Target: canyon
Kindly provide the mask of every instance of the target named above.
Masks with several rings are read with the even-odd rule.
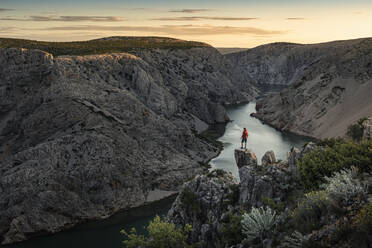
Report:
[[[203,134],[210,124],[229,122],[225,107],[229,105],[258,100],[256,117],[279,129],[319,138],[345,135],[346,127],[362,117],[372,115],[372,106],[370,94],[372,85],[372,39],[355,40],[311,45],[280,43],[267,45],[237,53],[222,55],[213,47],[206,45],[183,48],[165,47],[138,49],[132,51],[85,55],[55,55],[38,49],[0,48],[0,243],[7,244],[21,241],[36,235],[56,232],[86,221],[105,218],[119,211],[142,205],[176,193],[185,182],[206,171],[208,162],[219,153],[220,147]],[[264,94],[260,89],[262,85],[276,85],[288,87],[279,93]],[[105,39],[120,42],[126,38],[114,37]],[[164,42],[160,39],[151,42]]]

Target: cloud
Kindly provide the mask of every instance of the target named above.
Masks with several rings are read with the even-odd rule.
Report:
[[[306,20],[306,18],[296,17],[289,17],[291,18],[286,18],[286,20],[294,21],[301,20]]]
[[[14,9],[0,8],[0,12],[13,11]]]
[[[167,12],[176,13],[192,13],[207,12],[212,10],[210,9],[172,9]]]
[[[149,20],[164,21],[191,21],[210,20],[214,20],[233,21],[245,21],[256,20],[259,18],[253,17],[222,17],[214,16],[216,17],[208,16],[192,16],[188,17],[168,17],[154,18]]]
[[[7,17],[3,18],[0,18],[0,20],[15,21],[27,21],[46,22],[54,21],[63,22],[82,22],[86,21],[97,22],[118,22],[123,21],[123,19],[119,17],[113,16],[31,16],[28,18],[23,19]]]
[[[12,32],[18,30],[18,28],[12,27],[0,27],[0,33],[7,33]]]
[[[81,25],[77,26],[71,26],[49,27],[41,30],[54,31],[107,31],[126,32],[133,31],[149,33],[153,34],[156,33],[166,35],[197,35],[201,36],[208,35],[217,35],[240,34],[247,34],[264,36],[269,35],[279,35],[288,33],[288,31],[278,30],[269,30],[251,27],[218,26],[204,25],[173,25],[153,26],[155,27],[147,26],[108,26],[86,25]]]

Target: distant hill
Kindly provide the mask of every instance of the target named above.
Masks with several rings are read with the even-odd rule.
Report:
[[[265,96],[257,102],[257,117],[279,129],[320,138],[344,136],[349,125],[356,122],[361,118],[372,116],[372,38],[338,41],[316,44],[310,44],[276,43],[264,45],[242,52],[225,55],[230,62],[231,68],[226,65],[226,70],[230,71],[235,77],[235,82],[241,82],[243,89],[245,85],[267,86],[288,87],[279,93]]]
[[[54,55],[54,56],[67,55],[84,55],[99,54],[123,52],[128,52],[139,49],[152,49],[156,48],[175,49],[186,49],[194,47],[208,47],[209,45],[205,43],[162,37],[134,37],[117,36],[111,37],[86,41],[64,42],[51,42],[31,40],[6,38],[0,38],[0,48],[18,48],[37,49],[45,51]]]
[[[220,53],[224,55],[225,54],[227,54],[239,52],[248,50],[250,48],[227,48],[219,47],[221,48],[216,48]]]

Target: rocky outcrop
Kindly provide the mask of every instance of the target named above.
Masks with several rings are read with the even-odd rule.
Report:
[[[238,186],[230,181],[230,176],[225,172],[218,170],[211,172],[210,176],[198,177],[184,186],[168,215],[168,220],[180,226],[188,224],[195,225],[190,240],[192,244],[197,244],[203,247],[228,247],[232,248],[253,247],[316,247],[320,246],[331,247],[346,247],[352,244],[357,244],[362,247],[368,247],[371,236],[369,231],[370,223],[363,221],[369,217],[365,212],[371,207],[371,199],[367,192],[367,188],[362,189],[352,197],[343,193],[335,195],[330,194],[331,190],[323,188],[309,192],[304,189],[297,177],[293,177],[292,169],[298,165],[298,160],[310,152],[323,147],[310,142],[300,149],[293,149],[288,153],[290,160],[273,163],[262,166],[252,163],[239,167],[240,182]],[[352,171],[344,172],[343,177],[355,182],[347,187],[344,183],[344,188],[352,187],[357,188],[359,184],[369,186],[371,174],[365,173],[352,179]],[[237,149],[237,160],[247,154],[254,154]],[[267,227],[274,218],[277,224]],[[345,228],[350,226],[353,222],[353,228],[349,228],[346,235]],[[264,235],[256,231],[265,228]],[[340,180],[338,176],[329,187]],[[350,201],[340,201],[341,197]],[[340,233],[345,234],[340,238]],[[198,213],[202,213],[199,217]]]
[[[291,179],[290,173],[287,168],[281,169],[273,164],[276,164],[274,163],[265,163],[266,167],[259,166],[258,168],[257,164],[248,164],[243,166],[239,168],[240,186],[240,205],[248,209],[253,206],[255,207],[259,207],[263,206],[264,198],[273,199],[277,202],[283,202],[287,192],[290,188],[289,186]],[[273,151],[268,152],[274,157],[276,156]]]
[[[305,145],[300,151],[298,148],[294,147],[287,153],[288,166],[293,178],[298,179],[298,161],[303,158],[304,155],[317,149],[316,143],[310,142],[306,144]]]
[[[366,139],[368,139],[366,140],[372,139],[372,117],[370,117],[362,123],[364,131],[363,129],[363,137],[361,138]]]
[[[217,147],[197,137],[195,133],[204,129],[208,123],[225,122],[227,118],[224,105],[248,100],[249,91],[243,93],[234,86],[234,82],[220,70],[224,59],[213,47],[202,48],[136,51],[136,55],[123,53],[117,54],[55,57],[39,50],[11,49],[0,49],[0,243],[9,243],[20,241],[39,233],[56,232],[86,220],[104,218],[120,210],[131,208],[173,193],[186,181],[203,171],[201,165],[219,152]]]
[[[249,149],[250,150],[244,149],[235,149],[234,156],[235,154],[235,160],[237,164],[238,168],[240,168],[244,166],[253,166],[257,165],[257,158],[253,150]]]
[[[263,166],[276,163],[276,159],[274,151],[270,150],[272,151],[267,151],[264,155],[261,160],[261,162]]]
[[[227,210],[229,205],[231,206],[234,202],[232,200],[235,193],[234,190],[237,183],[231,175],[221,171],[214,171],[207,175],[199,176],[184,185],[168,214],[168,219],[178,226],[184,226],[187,224],[192,224],[193,230],[191,237],[191,242],[201,242],[202,247],[215,247],[215,243],[221,236],[221,222],[223,215]]]
[[[258,85],[262,84],[281,85],[291,86],[279,93],[269,94],[257,101],[257,112],[255,116],[281,130],[285,130],[304,135],[322,138],[344,136],[348,126],[363,117],[372,115],[372,103],[368,93],[372,91],[372,38],[307,45],[277,43],[261,46],[244,52],[227,55],[238,81],[242,83]]]
[[[179,226],[183,226],[190,223],[193,227],[193,231],[191,237],[191,243],[199,242],[202,247],[216,247],[222,244],[226,244],[226,238],[227,233],[231,232],[229,224],[232,220],[233,216],[240,216],[242,210],[248,211],[252,206],[257,207],[266,205],[267,201],[271,201],[278,205],[287,200],[289,193],[296,185],[292,178],[286,160],[282,164],[274,163],[264,166],[258,166],[255,154],[252,150],[248,151],[236,148],[235,153],[236,162],[239,167],[240,182],[238,185],[229,173],[219,170],[215,170],[204,176],[200,176],[185,184],[179,194],[171,209],[168,213],[168,220]],[[235,240],[235,245],[242,241]],[[237,217],[239,221],[241,217]]]

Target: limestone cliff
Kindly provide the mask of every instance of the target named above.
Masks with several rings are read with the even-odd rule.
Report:
[[[244,52],[228,55],[234,73],[243,84],[269,84],[290,85],[290,87],[277,94],[268,94],[257,102],[257,112],[255,116],[272,125],[282,130],[286,130],[301,134],[320,138],[340,136],[345,135],[347,126],[355,122],[360,118],[372,115],[372,100],[370,96],[372,91],[372,39],[356,39],[358,40],[339,41],[327,43],[308,45],[277,43],[261,46]]]
[[[137,50],[135,54],[122,53],[101,55],[54,57],[50,54],[39,50],[13,49],[0,49],[0,243],[10,243],[23,240],[33,235],[58,231],[83,221],[108,217],[117,211],[137,206],[173,193],[184,182],[202,171],[201,165],[217,154],[218,148],[195,135],[209,124],[228,120],[223,104],[245,101],[255,96],[254,90],[251,95],[249,90],[242,92],[234,86],[234,82],[220,69],[225,60],[213,47],[183,49],[149,49],[145,51]]]

